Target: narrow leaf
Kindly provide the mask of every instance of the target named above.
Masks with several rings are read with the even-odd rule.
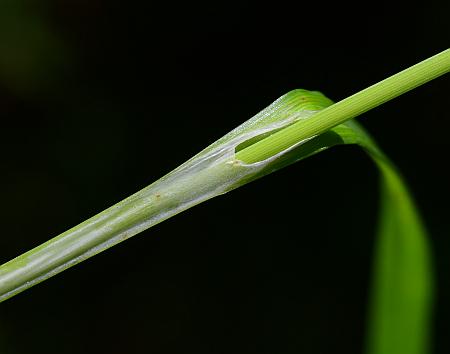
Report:
[[[433,292],[433,279],[430,252],[427,235],[413,201],[402,178],[397,169],[360,125],[354,121],[349,121],[308,142],[291,153],[297,155],[297,160],[334,146],[344,144],[357,144],[365,150],[379,168],[380,174],[380,206],[379,223],[376,240],[374,259],[372,292],[370,303],[367,342],[367,354],[429,354],[430,331],[430,320]],[[285,162],[292,164],[292,159]]]
[[[355,121],[349,121],[319,135],[307,138],[269,157],[248,164],[240,159],[255,146],[289,127],[310,119],[317,112],[331,105],[331,101],[318,92],[295,90],[282,97],[264,110],[161,179],[123,201],[53,239],[5,264],[0,267],[0,301],[4,300],[192,206],[236,188],[288,165],[336,145],[347,144],[358,144],[369,154],[381,171],[381,210],[374,269],[373,296],[371,303],[368,344],[368,354],[427,354],[429,328],[428,324],[432,291],[431,269],[426,235],[413,202],[398,172],[365,131]]]

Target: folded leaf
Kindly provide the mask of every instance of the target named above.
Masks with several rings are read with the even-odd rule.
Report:
[[[239,158],[242,152],[247,151],[257,142],[301,120],[307,120],[320,110],[333,103],[320,93],[303,90],[295,90],[282,97],[260,113],[231,132],[170,173],[146,188],[68,231],[5,264],[0,267],[0,302],[188,208],[238,187],[288,165],[336,145],[353,144],[361,146],[369,155],[379,168],[381,176],[381,209],[374,267],[373,295],[371,301],[368,342],[368,354],[427,354],[430,310],[432,292],[432,278],[426,234],[412,200],[401,178],[396,169],[361,126],[354,121],[348,121],[318,136],[312,136],[270,157],[251,163],[246,163]]]

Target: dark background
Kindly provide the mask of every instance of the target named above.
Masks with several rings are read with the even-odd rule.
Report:
[[[363,3],[357,7],[344,4],[273,2],[267,5],[242,2],[234,3],[186,4],[95,0],[0,1],[1,222],[0,259],[1,263],[43,242],[154,181],[293,88],[318,89],[336,101],[448,47],[448,1],[393,8],[393,4]],[[32,353],[209,353],[362,353],[372,249],[377,210],[377,172],[367,157],[355,147],[341,147],[326,152],[179,215],[7,301],[0,307],[0,354]],[[449,77],[442,77],[370,112],[360,119],[402,170],[421,209],[431,236],[438,282],[438,295],[434,323],[434,353],[448,353],[450,240],[449,209]]]

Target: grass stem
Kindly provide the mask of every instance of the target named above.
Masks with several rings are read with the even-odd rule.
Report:
[[[450,48],[440,53],[402,71],[322,110],[306,120],[301,120],[273,134],[238,152],[235,158],[246,163],[253,163],[264,160],[287,149],[298,142],[320,134],[340,124],[380,105],[450,71]]]

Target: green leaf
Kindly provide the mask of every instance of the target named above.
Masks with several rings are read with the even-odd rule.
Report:
[[[367,133],[355,121],[348,121],[317,136],[312,135],[270,156],[257,159],[256,156],[265,156],[262,143],[295,126],[305,126],[328,107],[333,103],[320,93],[303,90],[294,90],[279,99],[254,117],[223,137],[182,165],[156,182],[90,219],[9,262],[0,267],[0,302],[172,216],[197,204],[236,188],[288,165],[336,145],[357,144],[367,152],[379,168],[382,180],[380,225],[375,257],[373,291],[371,303],[368,340],[368,354],[427,354],[429,328],[428,324],[432,291],[431,269],[426,235],[413,202],[398,172]],[[255,161],[248,163],[241,159],[243,155],[251,156]],[[264,153],[259,155],[255,151]]]
[[[430,251],[427,235],[413,201],[401,176],[395,167],[365,130],[356,121],[348,121],[308,142],[287,154],[279,162],[279,168],[334,146],[345,144],[355,144],[364,149],[378,167],[380,174],[380,210],[374,257],[373,280],[369,314],[367,344],[367,354],[422,354],[429,353],[430,327],[430,318],[433,294],[433,280]],[[371,230],[363,230],[365,234]]]

